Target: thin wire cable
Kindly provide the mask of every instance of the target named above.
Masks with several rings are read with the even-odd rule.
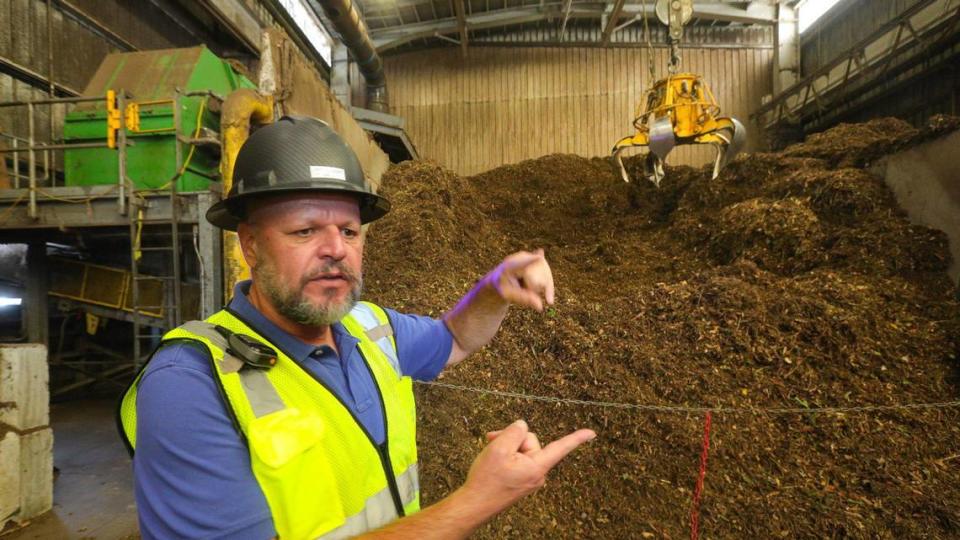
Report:
[[[199,246],[199,225],[193,225],[193,246],[197,258],[200,281],[201,298],[204,297],[207,276],[204,261]],[[202,313],[199,317],[206,317],[208,314]]]
[[[656,79],[654,57],[654,49],[651,42],[648,21],[648,15],[646,9],[646,0],[642,0],[641,5],[644,27],[644,37],[646,42],[648,63],[649,77],[650,79],[647,86],[651,86]]]
[[[186,158],[180,169],[176,173],[173,178],[160,186],[153,188],[149,188],[136,190],[137,195],[144,204],[146,199],[143,200],[142,193],[149,192],[157,192],[166,190],[185,173],[191,161],[197,147],[197,143],[190,143],[190,149]],[[193,135],[193,139],[197,139],[202,129],[202,117],[208,104],[206,98],[201,101],[196,118],[196,128]]]
[[[667,405],[596,401],[535,395],[465,386],[434,381],[430,382],[417,381],[422,385],[500,397],[560,404],[668,413],[701,414],[709,412],[716,414],[756,415],[769,414],[836,414],[950,408],[960,407],[960,400],[943,402],[853,406],[847,407],[739,407]]]
[[[0,212],[0,225],[4,224],[9,217],[12,213],[15,208],[26,198],[28,192],[24,192],[11,204],[4,209],[3,212]]]
[[[98,194],[87,197],[79,198],[67,198],[55,195],[39,187],[35,189],[40,195],[46,198],[60,202],[72,204],[87,204],[95,200],[109,196],[117,189],[118,184],[112,184],[108,189]]]

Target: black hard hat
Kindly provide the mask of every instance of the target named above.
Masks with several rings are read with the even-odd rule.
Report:
[[[390,209],[389,201],[375,194],[367,183],[358,159],[350,147],[323,121],[311,117],[284,116],[278,121],[260,128],[247,139],[238,152],[233,173],[233,185],[228,196],[208,209],[206,219],[215,226],[234,232],[245,216],[245,201],[253,197],[298,192],[324,192],[354,194],[358,196],[361,222],[368,223],[385,215]]]

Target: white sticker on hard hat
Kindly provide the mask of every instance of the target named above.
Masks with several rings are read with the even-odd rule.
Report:
[[[324,166],[310,166],[310,175],[312,179],[332,179],[346,181],[346,176],[344,168]]]

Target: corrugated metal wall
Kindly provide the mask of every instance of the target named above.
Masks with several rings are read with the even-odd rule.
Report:
[[[916,67],[894,79],[885,74],[874,75],[873,82],[891,85],[891,89],[887,94],[864,107],[845,112],[832,121],[856,122],[883,116],[896,116],[917,125],[923,125],[931,115],[939,113],[957,115],[960,111],[960,68],[955,60],[944,62],[917,62]],[[804,77],[811,74],[871,35],[881,27],[920,2],[920,0],[845,0],[801,36],[801,70]],[[952,39],[955,44],[960,39],[960,30],[955,29]],[[944,16],[950,15],[945,9]]]
[[[634,110],[649,82],[646,50],[634,48],[470,47],[465,59],[457,46],[388,56],[386,66],[392,112],[406,119],[406,129],[422,157],[437,161],[461,174],[474,174],[504,164],[558,152],[592,156],[606,156],[617,139],[631,134]],[[761,96],[771,91],[772,50],[766,47],[683,49],[684,69],[702,74],[711,86],[725,114],[731,114],[746,123],[751,110],[760,103]],[[699,165],[712,160],[712,147],[679,147],[670,155],[670,163]],[[654,57],[658,74],[665,74],[668,52],[655,48]],[[756,147],[756,130],[751,130],[751,146]]]
[[[918,0],[844,0],[801,36],[801,69],[804,76],[814,71],[866,38],[880,27],[918,2]]]
[[[26,68],[45,78],[49,77],[47,11],[47,3],[36,0],[12,0],[0,2],[0,20],[5,21],[4,28],[0,33],[0,58]],[[54,57],[54,80],[65,87],[80,91],[101,60],[110,50],[109,45],[98,37],[91,34],[74,21],[63,16],[62,12],[54,8],[51,13],[52,34]],[[0,73],[0,102],[44,99],[48,94],[40,85],[24,82],[4,73]],[[12,132],[23,138],[27,135],[27,123],[25,109],[0,109],[0,131]],[[49,140],[48,107],[38,109],[38,122],[36,127],[39,138]],[[55,111],[59,127],[63,111]],[[64,51],[76,51],[68,56]]]
[[[577,19],[571,22],[562,34],[560,22],[546,20],[519,26],[513,29],[493,28],[469,32],[470,43],[476,44],[499,43],[521,44],[526,43],[541,45],[545,44],[601,47],[602,27],[594,21],[587,23]],[[684,30],[682,46],[707,47],[770,47],[773,41],[772,27],[730,27],[687,25]],[[617,47],[645,47],[648,40],[657,47],[667,42],[667,28],[654,19],[646,29],[639,20],[610,35],[610,45]]]
[[[54,1],[48,29],[47,0],[0,0],[0,18],[4,27],[0,34],[0,60],[22,66],[46,80],[50,75],[48,32],[52,41],[53,79],[57,84],[76,92],[82,91],[102,60],[108,53],[123,50],[109,37],[81,24]],[[187,45],[189,40],[178,27],[157,12],[157,8],[148,3],[138,7],[120,0],[72,0],[70,4],[92,17],[133,46],[143,49],[167,48]],[[39,99],[47,98],[46,88],[36,82],[28,83],[6,74],[0,73],[0,102]],[[7,109],[0,111],[0,129],[22,136],[26,135],[26,119],[23,110]],[[40,112],[37,127],[39,138],[48,140],[45,112]]]

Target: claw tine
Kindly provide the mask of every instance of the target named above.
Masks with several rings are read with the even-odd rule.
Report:
[[[725,164],[726,160],[725,158],[728,150],[724,148],[719,144],[715,144],[716,152],[713,171],[711,179],[716,180],[719,175],[720,171]]]
[[[724,143],[714,143],[717,149],[717,154],[714,167],[713,178],[716,179],[722,169],[739,154],[745,145],[746,141],[746,130],[742,123],[735,118],[721,118],[721,120],[729,120],[733,127],[726,127],[714,133]]]
[[[655,153],[648,153],[644,161],[644,170],[646,178],[659,189],[660,183],[665,176],[663,162]]]
[[[614,158],[619,168],[622,178],[626,183],[630,183],[630,178],[627,172],[624,164],[622,160],[621,153],[624,148],[618,148],[614,153]]]
[[[659,188],[661,183],[665,176],[665,172],[663,164],[663,160],[658,157],[656,161],[655,169],[655,178],[654,183],[657,188]]]
[[[731,120],[734,125],[734,130],[731,145],[735,154],[740,152],[746,144],[747,135],[746,133],[746,129],[742,123],[735,118],[731,118]]]

